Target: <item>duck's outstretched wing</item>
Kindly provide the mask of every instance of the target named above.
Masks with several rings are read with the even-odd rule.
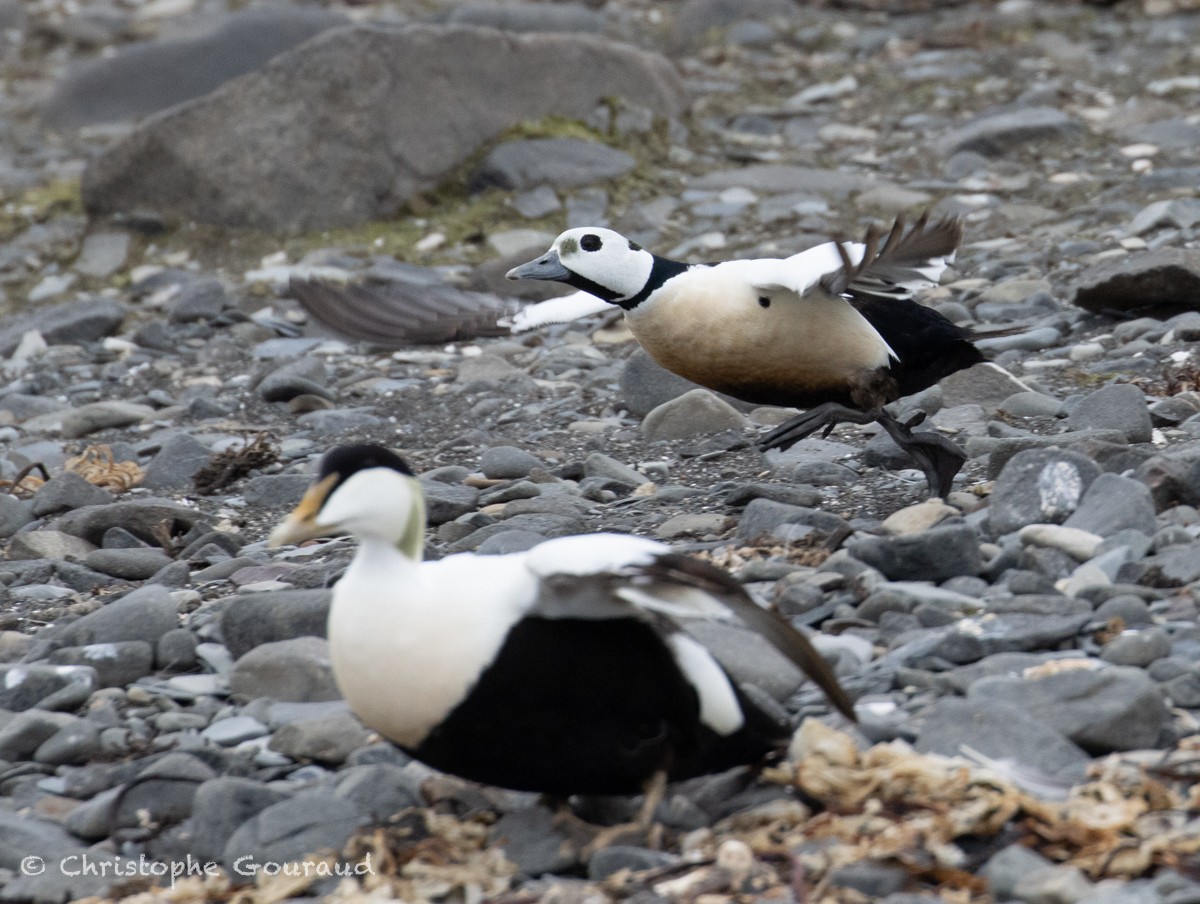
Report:
[[[910,298],[918,292],[936,285],[945,269],[952,260],[963,236],[963,224],[958,218],[947,217],[931,223],[926,212],[908,229],[903,218],[898,216],[887,235],[872,225],[862,242],[851,245],[835,242],[833,247],[840,264],[821,278],[821,286],[832,294],[858,299],[888,299]]]
[[[433,344],[523,332],[556,322],[566,322],[612,308],[599,298],[580,292],[530,305],[484,292],[469,291],[443,284],[422,284],[399,282],[372,284],[338,284],[324,280],[291,278],[287,294],[298,301],[310,317],[328,329],[349,338],[387,347]]]
[[[759,634],[819,685],[833,705],[848,718],[855,719],[853,705],[827,662],[804,636],[777,614],[758,605],[734,578],[714,565],[670,551],[668,547],[654,541],[622,535],[600,534],[564,538],[539,545],[526,556],[526,564],[539,580],[538,596],[531,613],[548,618],[606,619],[635,616],[656,625],[667,638],[686,631],[689,620],[735,620]],[[688,656],[692,665],[705,662],[710,655],[689,636],[686,645],[679,642],[676,657]]]

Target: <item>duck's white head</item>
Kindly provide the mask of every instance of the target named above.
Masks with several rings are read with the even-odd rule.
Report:
[[[506,274],[509,279],[533,279],[559,281],[621,306],[640,295],[650,281],[656,258],[650,252],[613,230],[597,227],[581,227],[568,230],[559,235],[547,253],[532,261],[514,268]]]
[[[364,444],[335,447],[323,457],[317,477],[295,509],[271,533],[269,543],[273,546],[298,543],[321,536],[350,534],[361,540],[380,540],[396,547],[414,559],[420,558],[423,547],[425,513],[423,496],[419,482],[402,458],[379,445]]]

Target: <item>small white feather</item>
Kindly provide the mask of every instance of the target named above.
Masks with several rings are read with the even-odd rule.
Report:
[[[676,633],[669,636],[667,640],[677,664],[687,680],[696,689],[700,703],[700,718],[703,723],[722,736],[726,736],[738,730],[744,723],[744,716],[728,677],[704,646],[687,635]]]
[[[613,305],[591,294],[580,291],[568,295],[551,299],[525,307],[511,317],[499,321],[501,326],[506,326],[514,333],[525,332],[552,323],[569,322],[580,318],[613,309]]]

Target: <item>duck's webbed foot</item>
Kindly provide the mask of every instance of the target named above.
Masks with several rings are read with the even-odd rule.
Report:
[[[867,424],[878,419],[880,413],[863,411],[832,402],[827,402],[810,409],[794,417],[775,428],[758,440],[757,448],[764,452],[771,449],[785,449],[819,430],[824,429],[823,437],[828,435],[837,424],[844,422],[859,424]]]
[[[902,423],[886,412],[881,412],[876,419],[897,445],[910,456],[925,475],[931,496],[945,498],[951,490],[953,481],[967,459],[965,452],[948,437],[933,431],[914,432],[911,428],[925,419],[923,413]]]

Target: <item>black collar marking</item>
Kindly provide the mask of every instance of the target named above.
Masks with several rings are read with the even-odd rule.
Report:
[[[667,281],[691,268],[689,264],[660,257],[655,255],[651,272],[646,282],[640,291],[631,297],[615,302],[625,310],[631,310],[644,301]]]
[[[570,277],[564,282],[574,288],[586,292],[618,306],[627,311],[631,310],[644,301],[667,281],[673,277],[688,270],[692,265],[659,257],[654,255],[652,269],[646,282],[638,293],[625,299],[612,290],[581,275],[574,271],[570,271]]]
[[[607,302],[624,306],[624,304],[618,301],[621,296],[617,293],[595,282],[584,277],[568,268],[570,275],[564,282],[574,288],[595,296]]]

